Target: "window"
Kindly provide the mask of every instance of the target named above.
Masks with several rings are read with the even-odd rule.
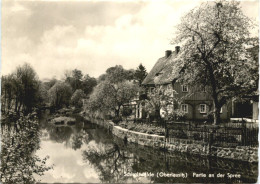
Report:
[[[186,104],[182,104],[181,106],[181,110],[186,113],[188,113],[188,105]]]
[[[200,112],[201,113],[206,113],[206,104],[200,104],[200,110],[199,108]]]
[[[221,106],[220,111],[220,113],[223,113],[223,110]]]
[[[188,92],[188,86],[186,85],[182,85],[182,92]]]

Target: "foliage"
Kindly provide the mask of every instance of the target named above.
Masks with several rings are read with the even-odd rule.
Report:
[[[62,142],[68,143],[70,139],[73,132],[72,133],[72,128],[68,126],[51,126],[49,130],[50,138],[50,140],[55,140],[53,141],[60,143],[64,143]]]
[[[54,78],[51,79],[51,80],[44,82],[44,84],[47,88],[47,90],[48,90],[58,82],[58,80]]]
[[[182,18],[181,22],[177,27],[176,37],[173,41],[173,43],[182,45],[181,53],[179,55],[177,65],[183,67],[182,72],[179,80],[184,83],[193,85],[195,83],[201,88],[209,85],[210,92],[214,103],[214,123],[216,124],[220,122],[220,109],[225,103],[233,97],[240,97],[244,95],[249,94],[257,89],[258,77],[258,71],[255,69],[258,68],[258,61],[249,53],[247,48],[253,47],[256,41],[252,42],[255,39],[250,38],[250,34],[249,30],[252,26],[250,19],[243,14],[238,1],[219,1],[212,3],[204,3],[200,6],[192,10]]]
[[[48,90],[48,93],[51,105],[56,108],[60,108],[65,105],[68,106],[69,104],[70,99],[72,94],[72,90],[70,85],[64,82],[57,82],[53,87]]]
[[[127,103],[136,95],[136,91],[137,89],[136,85],[131,82],[127,81],[122,82],[115,84],[106,81],[101,83],[95,88],[95,89],[93,93],[90,97],[90,101],[88,102],[89,106],[89,109],[95,110],[93,111],[100,110],[106,112],[108,112],[113,111],[115,116],[119,116],[120,109],[123,104]]]
[[[90,94],[93,90],[93,89],[97,84],[97,80],[93,77],[88,76],[90,75],[85,75],[82,81],[82,85],[81,89],[83,90],[86,95],[90,95]]]
[[[79,134],[73,134],[71,140],[72,138],[72,149],[75,150],[80,149],[83,144],[83,142],[84,136],[83,138],[84,133],[83,135],[80,131]]]
[[[49,102],[48,91],[48,86],[42,82],[40,82],[39,85],[39,89],[38,94],[39,102],[42,104],[47,104]]]
[[[26,63],[22,66],[18,66],[15,71],[11,74],[7,76],[3,76],[2,79],[2,93],[1,97],[2,103],[2,108],[3,112],[7,112],[9,110],[13,109],[17,112],[23,111],[24,113],[28,113],[32,111],[33,107],[37,107],[37,106],[39,102],[38,94],[39,90],[39,82],[38,77],[33,69],[30,65]]]
[[[172,137],[177,138],[183,139],[187,139],[188,138],[187,133],[187,131],[184,132],[184,130],[172,130],[171,133],[172,133]]]
[[[168,118],[168,120],[179,121],[184,121],[186,119],[186,115],[185,112],[184,112],[180,109],[176,109],[173,113],[169,113]]]
[[[164,128],[149,124],[143,123],[135,123],[132,121],[127,121],[129,122],[122,121],[124,122],[120,122],[119,126],[120,126],[127,129],[139,132],[144,133],[152,134],[163,135],[165,134],[165,130]]]
[[[121,117],[113,117],[112,119],[113,123],[117,124],[116,125],[123,120],[122,119]]]
[[[141,85],[143,80],[144,80],[147,75],[147,72],[145,68],[141,63],[136,70],[134,74],[134,79],[138,81],[139,85]]]
[[[65,76],[65,82],[67,82],[72,88],[73,93],[76,90],[81,88],[82,82],[82,78],[83,76],[82,71],[78,70],[79,69],[75,69],[71,71],[66,71]]]
[[[132,109],[129,107],[124,107],[122,111],[122,116],[126,117],[131,115],[132,113]]]
[[[130,164],[131,163],[133,162],[133,158],[129,152],[124,148],[123,149],[117,144],[100,144],[102,145],[93,146],[89,146],[88,149],[83,152],[83,160],[89,163],[94,167],[98,174],[99,178],[101,182],[120,183],[126,183],[126,181],[129,181],[127,176],[125,176],[125,172],[127,168],[127,172],[132,172],[133,169]],[[139,181],[135,178],[131,180],[134,182]]]
[[[133,70],[126,70],[121,66],[116,65],[115,67],[111,67],[107,69],[106,74],[102,75],[102,79],[100,79],[98,85],[96,86],[86,102],[85,110],[92,114],[98,114],[102,113],[104,116],[108,115],[112,115],[115,117],[120,117],[120,108],[125,104],[130,102],[136,95],[138,90],[138,86],[131,81],[133,78]]]
[[[97,81],[94,77],[90,77],[87,73],[83,78],[83,74],[81,70],[75,69],[74,70],[68,71],[66,71],[65,76],[65,82],[67,82],[72,87],[72,91],[74,92],[79,89],[83,90],[86,95],[89,95],[93,90],[93,88],[97,85]]]
[[[77,107],[82,107],[83,103],[82,100],[86,97],[85,93],[80,89],[77,89],[73,94],[71,98],[71,104]]]
[[[149,113],[150,118],[153,117],[158,120],[162,119],[161,118],[161,114],[164,118],[168,119],[171,117],[174,112],[174,110],[173,105],[180,102],[178,101],[181,99],[178,99],[175,97],[176,91],[168,88],[165,86],[157,86],[153,91],[148,93],[148,98],[144,101],[146,102],[145,107],[146,109]]]
[[[15,123],[19,125],[20,128],[17,130],[14,129],[8,130],[5,128],[1,135],[1,183],[34,183],[36,182],[33,176],[35,174],[39,175],[43,175],[45,171],[46,171],[52,168],[45,165],[48,157],[41,159],[36,155],[34,154],[36,150],[40,148],[39,144],[40,140],[40,134],[39,125],[35,118],[30,113],[28,116],[22,117]]]
[[[126,70],[120,65],[116,65],[115,67],[111,67],[106,70],[106,74],[105,79],[111,83],[115,84],[118,83],[122,82],[126,80],[133,80],[134,76],[134,71],[132,70]]]

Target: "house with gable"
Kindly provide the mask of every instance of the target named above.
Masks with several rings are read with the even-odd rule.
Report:
[[[165,52],[165,56],[158,59],[151,71],[148,74],[142,83],[143,86],[145,87],[148,94],[151,94],[156,87],[161,87],[165,88],[170,89],[174,92],[175,90],[175,96],[177,99],[181,99],[181,104],[174,104],[173,108],[179,109],[185,113],[186,120],[206,120],[209,118],[209,114],[213,111],[213,101],[211,97],[206,88],[202,89],[198,88],[195,83],[193,86],[188,86],[183,84],[178,80],[180,72],[183,67],[176,62],[180,57],[180,47],[176,45],[175,51],[167,50]],[[222,107],[221,112],[221,117],[223,120],[231,118],[232,113],[232,106],[231,102]]]

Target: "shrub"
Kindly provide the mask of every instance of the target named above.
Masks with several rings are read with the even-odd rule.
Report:
[[[115,117],[112,119],[113,123],[118,124],[121,120],[122,122],[122,118],[120,117]]]
[[[82,99],[86,97],[86,96],[83,91],[84,90],[78,89],[73,93],[73,94],[70,101],[72,105],[74,105],[76,107],[81,108],[83,106],[83,102]]]
[[[203,139],[201,135],[198,133],[194,133],[193,135],[193,139],[196,140],[202,140]]]
[[[143,124],[139,123],[139,124],[132,122],[120,122],[119,125],[124,128],[126,128],[133,131],[137,131],[138,132],[151,134],[164,135],[165,131],[165,129],[157,126],[147,124]]]
[[[125,107],[124,109],[123,107],[122,116],[126,117],[131,115],[132,113],[132,109],[128,107]]]
[[[186,133],[182,130],[179,130],[174,132],[174,137],[183,139],[187,139],[188,137]]]

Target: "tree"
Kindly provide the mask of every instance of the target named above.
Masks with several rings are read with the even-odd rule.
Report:
[[[1,183],[36,183],[34,176],[37,175],[41,176],[47,171],[53,167],[47,167],[46,162],[49,157],[41,158],[35,154],[36,150],[40,149],[40,127],[39,123],[33,115],[29,114],[28,116],[21,116],[19,120],[14,123],[20,125],[17,131],[13,129],[7,130],[3,127],[6,130],[1,133],[1,164],[0,173]]]
[[[93,77],[88,76],[90,75],[85,75],[82,81],[82,89],[86,95],[88,95],[92,92],[94,87],[97,85],[97,80]]]
[[[69,104],[72,93],[72,89],[70,85],[65,82],[57,82],[53,87],[49,89],[48,94],[50,101],[51,105],[55,107],[55,108],[59,108],[65,105],[68,106]]]
[[[49,89],[53,86],[55,85],[55,84],[58,80],[56,78],[52,78],[52,79],[43,83],[46,85],[47,89]]]
[[[78,70],[79,69],[75,69],[71,71],[67,71],[65,74],[65,82],[66,82],[71,85],[73,92],[78,89],[81,89],[82,82],[82,78],[83,76],[82,71]]]
[[[133,80],[134,76],[134,70],[126,70],[120,65],[116,65],[115,67],[111,67],[106,70],[106,74],[105,79],[109,81],[111,83],[117,83],[121,82],[125,80]]]
[[[107,69],[105,74],[101,75],[98,80],[98,85],[95,87],[86,104],[86,110],[92,113],[92,114],[99,113],[99,117],[101,114],[106,115],[111,115],[112,111],[115,117],[119,117],[119,113],[121,108],[125,103],[129,103],[131,99],[135,96],[138,90],[138,86],[137,86],[132,82],[134,75],[134,70],[125,70],[121,65],[117,65]]]
[[[138,88],[135,84],[129,81],[125,81],[115,84],[110,83],[107,81],[103,81],[105,82],[100,83],[95,89],[93,93],[90,97],[90,101],[88,102],[90,106],[89,109],[96,111],[99,110],[109,113],[110,111],[114,112],[115,117],[119,117],[120,108],[126,103],[129,103],[131,99],[135,96]]]
[[[177,112],[177,109],[174,109],[174,104],[178,104],[180,103],[180,99],[178,99],[174,96],[178,93],[174,90],[168,89],[167,87],[159,86],[157,86],[152,92],[148,94],[146,101],[145,109],[149,112],[149,118],[156,119],[160,121],[162,117],[161,118],[161,114],[164,118],[169,119]]]
[[[12,84],[13,76],[14,75],[9,75],[7,76],[3,76],[1,82],[1,108],[4,113],[8,111],[8,109],[11,109],[11,105],[13,97],[14,89],[13,82]]]
[[[4,101],[5,102],[2,102],[4,106],[4,110],[9,110],[13,109],[16,112],[20,112],[21,109],[24,113],[28,113],[31,112],[33,107],[37,107],[38,102],[39,98],[39,85],[40,83],[37,75],[33,69],[29,64],[26,63],[22,66],[18,66],[15,71],[11,74],[7,76],[4,76],[2,82],[2,92],[3,90],[2,97]]]
[[[52,127],[48,127],[49,131],[48,129],[50,140],[54,141],[58,143],[65,143],[67,145],[69,143],[70,139],[73,134],[73,131],[71,127],[69,126],[58,126],[60,127],[54,126],[50,126]]]
[[[211,96],[212,96],[214,107],[213,111],[214,115],[214,124],[220,123],[220,109],[227,101],[234,97],[239,97],[243,95],[248,94],[257,89],[257,81],[251,79],[255,79],[258,74],[256,73],[250,73],[252,67],[258,66],[257,61],[254,61],[246,48],[250,47],[250,34],[249,29],[253,27],[249,19],[243,14],[238,2],[232,1],[220,1],[213,3],[205,3],[191,11],[183,17],[181,22],[177,27],[176,37],[173,41],[174,44],[182,44],[182,47],[178,62],[178,65],[184,67],[181,71],[181,75],[179,80],[187,84],[196,84],[200,87],[209,86]]]
[[[143,80],[144,80],[147,75],[147,72],[145,68],[141,63],[136,70],[134,74],[134,75],[135,80],[137,80],[139,84],[139,87],[141,85]]]
[[[75,106],[80,108],[81,106],[82,108],[83,103],[82,101],[86,96],[84,92],[80,89],[77,89],[73,94],[71,98],[71,104]]]
[[[125,176],[124,171],[128,171],[129,173],[134,171],[132,164],[134,160],[133,156],[126,150],[126,147],[122,146],[121,147],[117,144],[116,143],[112,144],[111,143],[103,144],[105,143],[100,143],[101,146],[97,147],[92,146],[88,146],[88,149],[83,151],[82,155],[83,157],[83,161],[84,161],[91,164],[95,169],[98,174],[99,178],[101,182],[118,183],[126,183],[126,181],[137,182],[135,181],[139,181],[135,178],[130,179],[129,177]]]
[[[40,104],[45,104],[45,106],[48,102],[48,87],[45,83],[41,82],[39,84],[39,89],[38,93],[37,97],[38,95],[38,100]]]

